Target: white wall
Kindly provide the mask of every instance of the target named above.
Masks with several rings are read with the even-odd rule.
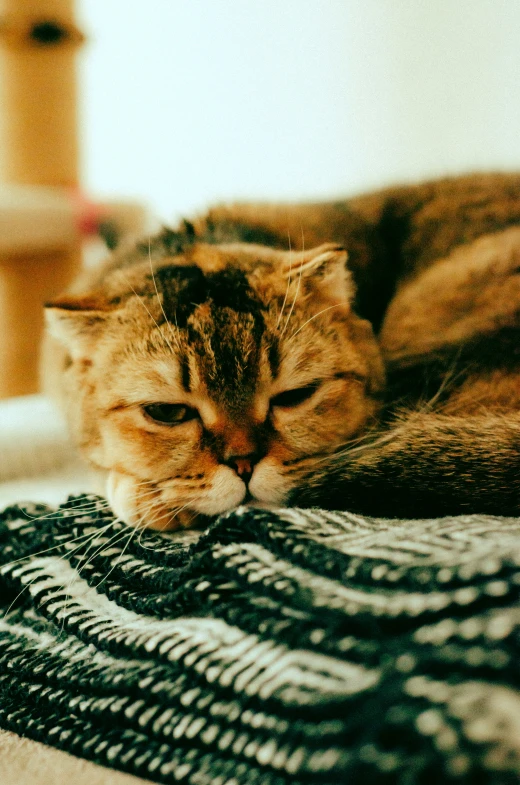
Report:
[[[143,198],[163,219],[190,212],[212,201],[239,198],[312,198],[346,193],[393,181],[481,168],[520,168],[520,2],[516,0],[79,0],[79,17],[90,38],[82,59],[84,185],[95,195],[113,194]]]

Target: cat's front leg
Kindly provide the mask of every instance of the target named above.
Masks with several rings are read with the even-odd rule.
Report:
[[[520,412],[501,414],[487,412],[465,417],[420,412],[410,414],[365,447],[358,447],[331,457],[327,464],[308,474],[289,495],[288,503],[301,506],[320,506],[332,509],[344,509],[385,517],[424,517],[468,513],[485,513],[507,515],[520,515]]]

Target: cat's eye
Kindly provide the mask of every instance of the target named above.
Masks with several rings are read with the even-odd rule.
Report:
[[[310,398],[314,394],[320,384],[316,382],[302,387],[284,391],[273,397],[270,402],[271,406],[274,407],[291,408],[299,405]]]
[[[198,413],[196,409],[181,404],[159,403],[144,405],[143,410],[148,417],[158,423],[168,425],[177,425],[198,417]]]

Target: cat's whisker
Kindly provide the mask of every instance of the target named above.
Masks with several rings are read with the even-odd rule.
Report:
[[[287,328],[295,306],[298,296],[300,291],[303,273],[303,265],[300,265],[298,281],[295,293],[291,307],[283,329],[280,335],[281,338],[284,334]],[[305,244],[304,237],[303,226],[304,225],[300,224],[302,240],[302,254],[305,250]]]
[[[118,541],[118,540],[123,538],[126,533],[126,529],[122,529],[115,532],[105,541],[98,545],[94,545],[96,537],[92,540],[86,550],[85,555],[87,558],[86,562],[82,565],[78,567],[78,576],[80,576],[82,570],[86,569],[96,556],[108,548],[114,546]],[[89,554],[90,549],[93,544],[96,549],[90,557]],[[121,519],[117,518],[112,523],[112,525],[119,523],[122,523]]]
[[[72,577],[68,584],[61,587],[68,597],[69,596],[72,588],[78,580],[82,578],[82,571],[84,572],[93,561],[97,555],[110,547],[114,547],[114,545],[126,535],[126,531],[123,528],[123,531],[117,531],[106,541],[101,543],[100,547],[94,546],[97,548],[91,556],[88,556],[91,545],[92,546],[99,535],[93,538],[88,546],[85,554],[88,558],[84,564],[78,564],[76,572]],[[68,558],[62,557],[64,560],[69,561],[73,553],[67,553]],[[112,524],[117,523],[119,519],[115,519]]]
[[[390,431],[380,435],[375,438],[370,438],[370,434],[367,434],[367,438],[366,442],[358,446],[352,447],[348,446],[343,450],[331,453],[331,457],[332,461],[345,457],[349,458],[353,456],[357,457],[362,456],[368,452],[386,445],[390,443],[398,437],[403,432],[405,425],[400,426],[396,424]]]
[[[168,511],[168,519],[164,515],[164,507],[161,511],[161,504],[157,502],[145,513],[146,521],[142,527],[139,539],[139,543],[142,548],[142,538],[145,531],[165,531],[169,526],[170,521],[174,514],[173,512]],[[157,526],[158,521],[161,517],[165,519],[161,526]],[[154,508],[157,508],[157,516],[154,512]]]
[[[40,556],[63,547],[63,543],[59,543],[51,548],[35,553],[32,553],[4,565],[6,567],[12,567],[18,563]],[[24,585],[12,601],[1,618],[5,618],[25,591],[29,589],[38,578],[36,576],[33,580]],[[97,531],[87,535],[86,543],[100,535]],[[82,542],[66,555],[73,554],[86,544]],[[75,542],[79,539],[85,537],[85,535],[81,535],[68,541],[68,544]],[[66,561],[66,556],[62,554],[58,556],[58,558]],[[105,530],[111,526],[112,522],[105,527],[104,528]]]
[[[63,546],[61,542],[60,544],[51,549],[47,549],[38,553],[28,555],[20,559],[10,562],[7,566],[12,567],[16,564],[42,555]],[[79,544],[65,555],[60,553],[57,558],[66,561],[66,556],[73,554],[81,548],[92,539],[97,537],[99,533],[90,533],[86,541]],[[36,578],[27,583],[16,596],[5,612],[5,616],[8,613],[16,602],[22,595],[26,589],[30,588],[36,579]],[[68,543],[74,543],[79,538],[75,538]]]
[[[324,313],[334,308],[340,307],[343,305],[340,303],[338,303],[327,307],[315,314],[302,324],[290,337],[287,342],[288,343],[292,341],[298,334],[302,329],[315,319],[322,315]]]
[[[449,369],[443,378],[439,388],[432,398],[428,400],[426,410],[431,410],[435,405],[443,394],[448,390],[450,386],[455,386],[458,380],[462,378],[466,374],[467,370],[466,368],[462,368],[456,373],[455,373],[460,356],[460,350],[458,351]]]
[[[50,547],[21,557],[15,560],[8,562],[1,567],[11,568],[15,566],[16,564],[21,563],[29,558],[35,558],[55,551],[62,547],[62,543],[58,543]],[[94,533],[90,532],[80,535],[67,541],[68,544],[72,544],[80,540],[84,540],[88,543],[89,538],[98,536],[98,531],[104,531],[112,525],[112,521],[103,527],[102,527]],[[80,543],[78,547],[80,547],[85,543]]]
[[[170,517],[168,521],[166,519],[160,528],[153,527],[152,531],[165,531],[169,529],[169,524],[171,519],[174,518],[181,512],[188,507],[189,503],[169,509],[169,513]],[[144,549],[147,549],[147,546],[143,545],[142,540],[143,535],[146,531],[151,529],[150,524],[146,524],[140,527],[140,532],[138,542],[139,546]],[[141,517],[141,522],[142,522],[145,516]]]
[[[103,511],[109,508],[108,503],[103,500],[93,502],[89,502],[74,508],[68,508],[67,511],[74,511],[74,517],[76,517],[76,512],[79,511],[83,513],[94,512],[98,510]],[[44,521],[57,515],[57,510],[53,509],[43,515],[32,516],[25,510],[24,514],[29,520],[34,522],[39,521]],[[69,517],[73,517],[71,514]]]
[[[155,492],[156,488],[156,483],[149,480],[136,480],[135,483],[135,489],[142,495]]]
[[[165,320],[166,325],[171,326],[168,318],[165,313],[161,299],[159,295],[158,288],[156,282],[153,266],[151,252],[151,239],[149,236],[148,241],[148,251],[149,263],[153,282],[158,302]],[[172,336],[173,336],[179,350],[181,349],[180,343],[177,336],[171,331]],[[177,331],[178,329],[177,320],[175,312],[174,317],[176,323]]]
[[[144,490],[141,492],[133,495],[133,500],[135,504],[141,504],[141,503],[152,506],[161,504],[159,497],[160,491],[155,487],[148,490],[149,491]]]
[[[148,494],[144,493],[139,495],[134,495],[133,500],[136,506],[139,505],[142,507],[144,506],[152,508],[158,504],[157,493],[155,490],[152,497]]]
[[[297,285],[291,307],[283,328],[280,334],[280,339],[284,335],[288,326],[291,317],[300,291],[303,273],[302,267],[300,266]]]
[[[137,528],[132,529],[131,528],[126,542],[117,558],[106,575],[101,578],[101,579],[95,586],[96,590],[104,581],[106,581],[111,574],[121,561],[126,551],[135,535],[138,530]],[[125,533],[126,536],[126,530]]]
[[[300,470],[309,464],[312,467],[327,462],[333,464],[335,460],[341,459],[355,453],[357,450],[361,451],[378,445],[380,436],[374,437],[374,431],[369,431],[356,438],[350,440],[343,446],[322,454],[321,457],[315,453],[301,457],[294,465]]]
[[[162,504],[158,499],[148,503],[148,506],[143,511],[138,521],[135,526],[135,530],[139,532],[137,540],[139,546],[143,548],[145,547],[142,543],[142,537],[146,531],[157,530],[157,527],[152,525],[154,522],[154,513],[153,515],[154,508],[161,508]],[[162,528],[165,529],[168,523],[167,520]]]
[[[196,480],[197,479],[187,480],[182,477],[172,477],[162,480],[156,483],[156,487],[160,489],[180,487],[184,488],[191,487],[200,488],[205,483],[204,479]]]
[[[179,507],[173,508],[171,512],[171,518],[173,519],[180,515],[180,514],[190,507],[194,500],[194,499],[190,500],[190,501]],[[163,531],[166,530],[166,526],[169,524],[166,521],[161,530]],[[197,513],[193,511],[193,518],[189,521],[197,517]],[[183,523],[179,528],[184,528],[182,529],[188,528]]]
[[[90,557],[88,558],[86,563],[82,565],[80,562],[77,566],[76,572],[68,583],[61,586],[61,590],[65,592],[65,597],[71,596],[71,591],[76,582],[82,578],[81,572],[85,570],[99,552],[108,547],[110,542],[117,541],[117,538],[121,536],[121,532],[119,531],[111,536],[107,542],[102,543],[101,547]],[[78,548],[60,557],[65,561],[70,563],[73,555],[77,552]],[[97,532],[88,545],[85,556],[86,554],[87,556],[91,546],[99,536]],[[65,624],[65,618],[62,619],[61,631],[63,632]],[[111,525],[116,522],[114,520]]]
[[[149,316],[172,353],[175,354],[175,350],[171,344],[158,323],[144,302],[143,298],[138,293],[125,275],[122,271],[120,271],[122,276],[125,280],[127,284],[143,307]],[[159,303],[162,309],[162,305],[159,299]]]
[[[153,511],[153,506],[157,506],[164,511],[165,507],[168,511],[169,519],[164,521],[163,525],[159,529],[163,531],[167,529],[171,520],[176,518],[180,513],[189,508],[198,500],[199,496],[192,496],[183,504],[170,508],[165,500],[159,499],[152,503],[152,507],[148,510],[147,516]],[[193,517],[197,518],[197,513],[193,510]],[[186,528],[183,524],[181,528]],[[149,524],[146,528],[150,528]]]
[[[160,506],[162,503],[160,499],[156,498],[159,492],[157,487],[157,483],[147,480],[142,481],[137,481],[135,485],[135,489],[132,495],[132,500],[134,504],[146,507],[150,512],[154,506]],[[134,526],[139,524],[133,524]]]
[[[305,458],[298,464],[300,468],[309,462],[312,466],[328,462],[332,466],[336,463],[346,458],[361,458],[366,454],[391,443],[403,433],[406,426],[406,422],[411,413],[409,408],[405,408],[399,413],[394,407],[394,421],[392,427],[383,433],[373,430],[369,430],[355,439],[351,440],[342,448],[326,454],[320,458],[315,455]],[[414,407],[414,413],[423,414],[432,411],[442,394],[446,392],[450,386],[456,385],[458,380],[465,375],[467,369],[462,369],[455,373],[458,357],[457,355],[435,394],[429,399]]]
[[[130,528],[136,528],[144,530],[152,528],[147,520],[154,517],[154,509],[161,511],[167,506],[162,498],[159,497],[161,492],[158,487],[160,483],[145,480],[135,482],[135,489],[132,495],[132,502],[139,514],[138,520],[129,524]],[[171,510],[172,518],[179,510],[185,507]],[[185,506],[189,506],[196,497],[192,497]],[[164,484],[169,481],[167,479],[161,483]]]
[[[278,317],[276,324],[276,328],[278,328],[280,324],[283,315],[284,309],[286,304],[291,283],[292,263],[292,252],[290,232],[288,231],[289,257],[289,270],[287,278],[287,284],[284,297],[280,311]]]

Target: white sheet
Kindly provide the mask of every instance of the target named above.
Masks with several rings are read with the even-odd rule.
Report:
[[[42,502],[55,506],[65,501],[68,495],[99,490],[98,479],[77,456],[68,438],[64,422],[53,403],[42,395],[31,395],[0,401],[0,508],[23,501]]]

